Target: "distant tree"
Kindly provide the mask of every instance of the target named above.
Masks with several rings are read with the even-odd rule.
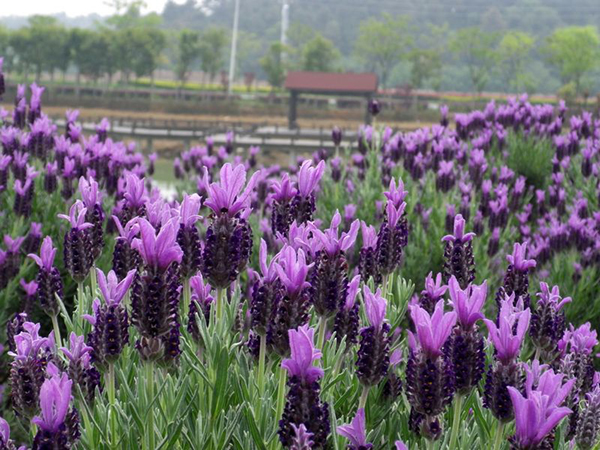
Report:
[[[569,27],[557,29],[547,40],[546,45],[543,50],[549,63],[559,71],[563,84],[575,83],[575,95],[577,96],[581,93],[582,85],[585,76],[595,69],[600,64],[600,38],[595,27],[591,26],[584,27]]]
[[[354,50],[357,56],[369,70],[377,72],[382,85],[386,85],[389,75],[394,66],[407,56],[413,43],[408,17],[401,16],[396,18],[385,12],[380,20],[372,19],[361,22]]]
[[[89,32],[85,34],[80,47],[79,67],[81,74],[91,79],[95,84],[107,71],[107,56],[110,51],[111,40],[106,34],[98,32]]]
[[[308,71],[331,72],[335,70],[335,65],[340,56],[339,52],[335,47],[332,42],[322,36],[321,34],[317,33],[304,47],[302,51],[302,69]]]
[[[17,72],[25,77],[29,75],[31,69],[35,63],[35,55],[33,47],[31,44],[31,38],[30,29],[23,27],[11,33],[9,39],[9,44],[15,53],[14,68]]]
[[[228,40],[227,31],[223,28],[215,27],[211,27],[201,35],[199,47],[201,60],[201,68],[209,77],[209,82],[213,81],[217,73],[223,68],[224,60],[224,53]]]
[[[199,58],[199,39],[200,37],[198,32],[185,29],[179,34],[178,41],[178,46],[176,70],[176,75],[181,87],[183,87],[189,76],[189,74],[192,64]]]
[[[238,35],[236,58],[236,66],[238,73],[246,73],[251,71],[255,71],[258,69],[257,62],[261,55],[262,48],[260,39],[256,34],[244,31],[241,30]]]
[[[135,54],[132,67],[137,78],[148,76],[154,81],[154,73],[160,63],[161,54],[165,47],[166,43],[165,33],[161,29],[151,28],[134,28],[133,33]]]
[[[498,57],[499,63],[507,88],[519,92],[530,87],[534,82],[527,71],[526,64],[529,59],[531,51],[534,45],[535,41],[533,37],[527,33],[516,31],[510,31],[503,36],[498,46]]]
[[[494,33],[487,33],[476,27],[459,29],[449,43],[449,47],[459,61],[466,65],[472,85],[478,94],[481,94],[485,88],[489,80],[490,73],[497,59],[496,52],[494,48],[497,40],[497,35]]]
[[[284,46],[279,42],[273,42],[270,46],[267,52],[260,61],[261,67],[267,76],[267,80],[273,89],[281,87],[285,79],[287,67],[285,62],[287,58],[285,57],[290,51],[289,47]]]
[[[85,63],[86,56],[83,51],[82,48],[84,42],[88,37],[91,32],[90,30],[85,30],[78,28],[74,28],[69,31],[68,41],[67,45],[69,48],[70,57],[76,68],[76,83],[80,85],[81,68]]]
[[[410,77],[412,87],[417,89],[422,88],[425,82],[432,79],[435,82],[440,79],[442,66],[441,55],[437,49],[414,49],[409,55],[409,60],[411,63],[411,68]]]
[[[25,52],[20,51],[20,57],[28,59],[28,65],[35,67],[36,80],[40,79],[42,72],[48,72],[52,77],[56,69],[63,68],[65,64],[61,61],[62,53],[62,47],[65,45],[68,35],[66,31],[58,22],[56,18],[48,16],[34,15],[29,18],[26,30],[21,37],[27,41],[20,43],[28,46]]]

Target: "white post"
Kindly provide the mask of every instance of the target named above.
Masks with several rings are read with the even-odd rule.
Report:
[[[280,41],[283,46],[287,45],[287,32],[289,25],[289,7],[288,0],[283,0],[282,10],[281,15],[282,15],[281,20],[281,34]]]
[[[228,80],[228,94],[231,95],[232,91],[233,83],[235,75],[235,64],[237,41],[238,28],[239,14],[239,4],[240,0],[236,0],[235,3],[234,19],[232,37],[230,60]]]

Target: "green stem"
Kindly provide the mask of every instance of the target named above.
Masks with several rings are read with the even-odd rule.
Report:
[[[183,294],[182,315],[183,323],[187,322],[189,312],[189,308],[191,296],[191,290],[189,278],[185,278],[183,286]]]
[[[458,437],[459,428],[459,424],[462,411],[463,395],[457,395],[454,407],[452,428],[451,431],[451,436],[449,445],[449,449],[454,449],[456,445]]]
[[[363,390],[360,397],[358,409],[365,408],[369,392],[370,387],[368,386],[363,386]]]
[[[435,446],[435,440],[431,439],[428,439],[426,440],[427,444],[427,448],[430,450],[434,450]],[[453,450],[452,447],[449,447],[450,450]]]
[[[116,427],[117,423],[116,418],[116,385],[114,363],[109,363],[107,374],[107,385],[110,408],[110,414],[111,446],[113,449],[117,449],[117,436]]]
[[[322,351],[324,343],[327,326],[327,318],[324,316],[320,316],[319,320],[318,331],[318,335],[317,346],[316,348]]]
[[[266,337],[263,333],[259,336],[260,342],[259,354],[258,377],[258,384],[259,398],[259,402],[261,402],[264,395],[265,385],[265,371],[266,349]]]
[[[286,387],[287,371],[283,367],[279,367],[279,377],[276,408],[276,413],[275,418],[277,424],[281,417],[284,409]]]
[[[62,343],[60,329],[59,327],[57,315],[52,315],[51,318],[52,323],[54,332],[54,337],[56,345],[57,349],[58,348],[62,347]]]
[[[216,314],[216,318],[219,322],[222,318],[223,314],[223,297],[224,289],[220,288],[217,291],[217,295]]]
[[[92,299],[95,295],[97,286],[97,277],[95,265],[92,267],[90,271],[90,284]]]
[[[502,442],[504,435],[504,424],[503,422],[499,422],[498,426],[497,426],[495,439],[493,448],[494,450],[498,450],[501,448]]]
[[[78,282],[77,294],[78,298],[78,307],[76,321],[78,328],[82,335],[84,334],[83,325],[83,314],[85,314],[84,299],[84,289],[83,282]]]
[[[147,405],[148,409],[147,420],[147,428],[146,432],[147,438],[147,450],[155,450],[155,441],[154,418],[154,405],[152,404],[154,397],[154,364],[151,362],[146,362],[146,371]]]

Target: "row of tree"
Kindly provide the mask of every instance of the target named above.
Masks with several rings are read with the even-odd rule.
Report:
[[[477,27],[465,28],[452,32],[447,27],[430,25],[427,33],[415,32],[416,27],[407,16],[394,16],[384,13],[378,18],[371,18],[361,23],[353,47],[354,69],[374,71],[379,75],[381,86],[388,87],[391,72],[400,64],[406,65],[405,84],[415,88],[430,87],[440,89],[446,65],[457,64],[466,68],[473,91],[483,92],[492,76],[501,77],[507,90],[515,92],[535,90],[536,80],[529,68],[532,59],[542,58],[560,78],[563,87],[576,95],[589,89],[590,76],[600,65],[600,38],[594,26],[578,26],[559,28],[541,41],[524,31],[486,32]],[[110,83],[118,72],[125,83],[132,77],[153,77],[157,68],[171,68],[182,86],[188,79],[192,70],[198,68],[212,81],[224,67],[230,44],[229,30],[212,25],[201,31],[186,29],[175,31],[161,28],[161,17],[155,14],[142,16],[137,5],[133,3],[93,29],[66,28],[52,17],[32,16],[27,26],[11,31],[0,27],[0,55],[4,55],[6,68],[26,75],[32,73],[38,78],[45,72],[53,78],[57,72],[63,75],[74,69],[78,80],[82,76],[96,81],[103,77]],[[258,64],[270,86],[281,87],[287,70],[334,71],[348,69],[347,60],[330,40],[306,25],[293,24],[289,29],[287,46],[277,42],[266,44],[250,33],[242,32],[239,38],[237,54],[239,73],[248,72]]]

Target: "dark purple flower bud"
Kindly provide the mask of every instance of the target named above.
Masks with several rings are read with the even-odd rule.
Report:
[[[313,220],[313,214],[315,210],[315,191],[325,171],[325,161],[319,162],[316,167],[312,167],[312,160],[307,160],[302,163],[298,173],[297,186],[297,192],[292,201],[291,210],[292,217],[300,224]]]
[[[336,158],[331,159],[330,163],[331,171],[331,176],[334,182],[338,183],[341,179],[342,174],[341,167],[341,159],[338,157],[334,157]]]
[[[91,250],[90,233],[89,229],[94,225],[86,221],[87,208],[85,208],[82,202],[78,200],[70,208],[69,215],[60,214],[57,216],[70,222],[71,229],[65,234],[63,246],[65,267],[76,282],[81,283],[86,278],[93,263],[93,259]]]
[[[20,98],[17,97],[15,100],[16,105],[13,111],[13,126],[19,129],[23,129],[25,127],[26,115],[26,111],[27,107],[26,105],[26,101],[24,97]]]
[[[342,139],[342,131],[339,127],[335,126],[334,126],[332,130],[332,139],[334,146],[338,147],[341,143]]]
[[[563,306],[571,301],[570,296],[563,299],[560,295],[559,286],[554,286],[551,291],[547,283],[540,282],[540,292],[537,294],[538,298],[537,306],[531,318],[530,334],[533,342],[537,349],[541,351],[544,359],[553,360],[556,356],[558,342],[563,336],[565,330],[566,322],[564,311],[562,311]]]
[[[416,330],[414,334],[409,331],[409,343],[410,353],[406,370],[406,393],[412,409],[413,427],[417,428],[422,435],[431,440],[439,439],[441,432],[441,426],[437,418],[451,401],[454,391],[454,373],[451,359],[445,354],[443,349],[458,318],[455,312],[443,313],[443,301],[439,301],[431,315],[417,305],[411,305],[410,310],[411,318]]]
[[[446,351],[451,355],[455,374],[455,390],[462,395],[468,395],[479,383],[482,377],[485,365],[484,340],[478,329],[476,322],[484,317],[481,311],[485,302],[487,291],[487,282],[479,286],[470,284],[465,290],[461,289],[456,278],[452,277],[449,283],[450,300],[454,310],[457,314],[459,326],[455,328],[448,342]]]
[[[141,263],[141,259],[137,250],[132,247],[133,239],[139,234],[139,226],[137,222],[137,217],[131,220],[123,227],[117,216],[112,216],[114,222],[119,232],[119,236],[115,239],[115,245],[113,253],[112,267],[119,279],[123,279],[130,270],[137,270]]]
[[[255,283],[250,304],[251,324],[252,330],[257,334],[263,336],[267,334],[268,327],[271,320],[276,311],[282,295],[282,286],[277,278],[276,263],[280,255],[276,255],[267,265],[267,245],[265,241],[261,239],[259,255],[259,261],[262,277]]]
[[[586,397],[580,412],[575,437],[577,447],[583,450],[590,450],[595,447],[599,440],[600,434],[600,386],[596,385],[592,391],[586,394]]]
[[[93,402],[96,388],[100,388],[100,373],[91,364],[91,359],[92,347],[86,345],[83,336],[78,336],[72,332],[70,336],[69,348],[62,347],[61,350],[68,359],[68,374],[70,379],[80,388],[86,402]]]
[[[381,110],[381,106],[378,100],[374,99],[370,99],[368,105],[368,110],[370,114],[374,117],[375,117],[379,114]]]
[[[448,116],[448,106],[443,104],[440,108],[441,119],[440,120],[440,125],[443,127],[448,127],[449,123]]]
[[[489,409],[496,418],[505,423],[513,419],[513,412],[510,398],[507,387],[512,386],[520,388],[522,384],[522,375],[516,360],[520,352],[521,346],[530,323],[531,314],[529,309],[522,310],[522,299],[518,303],[518,307],[514,306],[514,296],[507,297],[502,303],[498,319],[498,325],[492,321],[484,319],[489,331],[489,340],[494,344],[495,352],[495,359],[489,367],[487,373],[484,394],[484,406]]]
[[[295,424],[302,423],[308,432],[312,433],[313,448],[327,448],[327,440],[330,430],[329,412],[327,403],[323,403],[320,398],[320,385],[318,380],[323,376],[323,370],[318,367],[314,366],[314,362],[322,357],[321,351],[314,347],[314,330],[306,325],[295,330],[289,330],[289,341],[291,345],[291,358],[283,360],[282,365],[288,372],[288,390],[286,402],[282,418],[279,422],[279,437],[283,447],[290,448],[296,439]]]
[[[80,436],[79,425],[79,417],[77,411],[74,407],[69,411],[73,381],[69,380],[67,374],[59,372],[57,368],[55,374],[44,382],[40,390],[40,403],[41,417],[37,416],[31,420],[39,429],[34,439],[32,450],[61,449],[69,450],[75,447]]]
[[[180,223],[177,237],[177,241],[183,252],[183,256],[180,266],[180,273],[183,278],[188,278],[197,273],[201,265],[202,250],[201,246],[200,235],[195,223],[201,218],[198,214],[200,208],[201,200],[199,195],[195,194],[191,195],[185,195],[180,207],[179,213]]]
[[[56,160],[55,162],[47,163],[46,165],[44,177],[44,190],[48,193],[53,193],[57,188],[57,174],[58,168]]]
[[[443,192],[447,192],[454,187],[456,179],[454,172],[454,165],[453,161],[441,161],[439,170],[437,171],[436,180],[436,188]]]
[[[12,159],[11,155],[4,155],[0,157],[0,192],[8,188],[8,183],[9,169]]]
[[[211,223],[206,232],[206,240],[202,258],[202,273],[209,283],[216,289],[224,289],[237,279],[239,273],[245,269],[252,247],[252,234],[247,219],[250,213],[249,205],[250,197],[259,176],[258,171],[253,175],[243,191],[246,178],[246,172],[243,165],[239,165],[234,168],[228,162],[220,169],[220,183],[212,183],[209,188],[209,197],[204,204],[212,210]]]
[[[271,227],[273,234],[279,233],[286,237],[291,224],[294,220],[294,216],[292,210],[292,201],[297,194],[297,190],[292,185],[292,183],[287,173],[284,173],[280,181],[276,181],[272,183],[273,194],[271,196],[272,202],[271,211]]]
[[[14,337],[15,351],[9,352],[9,356],[13,357],[10,374],[11,396],[12,406],[18,415],[25,418],[31,418],[38,410],[40,389],[45,378],[46,366],[54,360],[54,341],[52,333],[48,338],[39,337],[40,325],[26,322],[22,325],[23,331]]]
[[[313,264],[307,264],[305,254],[302,249],[296,250],[289,246],[285,246],[280,253],[274,267],[277,273],[279,280],[283,286],[283,290],[280,301],[278,303],[267,333],[267,342],[279,355],[289,355],[289,331],[304,325],[309,321],[308,311],[310,304],[310,284],[306,281],[309,271]]]
[[[5,77],[3,71],[3,59],[4,58],[0,57],[0,99],[2,96],[6,92]]]
[[[29,108],[28,119],[29,124],[33,124],[37,118],[41,117],[41,97],[45,89],[44,87],[38,86],[35,82],[30,85],[31,93],[30,104]]]
[[[79,188],[83,202],[87,210],[85,218],[86,222],[93,224],[89,231],[92,257],[95,261],[100,255],[104,246],[104,234],[103,230],[104,214],[102,207],[101,196],[98,188],[98,184],[92,177],[88,180],[82,176],[79,181]]]
[[[388,276],[400,266],[402,260],[403,248],[408,244],[408,226],[405,214],[406,203],[402,202],[397,208],[392,201],[388,201],[386,208],[386,215],[378,234],[376,252],[377,269],[379,274],[384,277]]]
[[[454,275],[462,288],[466,288],[475,278],[475,270],[472,240],[475,235],[474,233],[464,233],[465,225],[465,221],[459,213],[454,219],[453,235],[446,235],[441,239],[445,243],[444,260],[444,270],[443,272],[445,281],[448,282]]]
[[[442,273],[437,274],[435,280],[434,279],[431,271],[426,278],[425,283],[425,289],[421,293],[417,301],[419,306],[424,309],[427,313],[432,314],[438,301],[442,299],[448,288],[448,286],[442,284]]]
[[[354,245],[360,224],[358,220],[354,221],[348,233],[342,231],[341,238],[338,234],[338,229],[342,218],[337,210],[332,220],[330,228],[324,232],[314,226],[313,231],[315,237],[313,252],[315,256],[314,263],[310,278],[312,302],[316,312],[320,316],[329,317],[337,312],[345,302],[348,288],[348,263],[346,259],[346,252]]]
[[[390,328],[389,324],[385,320],[385,315],[387,303],[385,299],[381,296],[381,291],[379,288],[376,293],[372,293],[366,284],[363,289],[363,294],[366,313],[370,326],[363,328],[360,332],[360,347],[358,351],[356,364],[358,380],[365,386],[373,386],[377,384],[386,376],[389,369],[390,361],[389,355],[390,345],[390,340],[388,336]]]
[[[106,277],[101,270],[96,269],[99,288],[104,301],[95,300],[93,304],[94,315],[84,315],[85,319],[92,324],[92,330],[88,337],[89,343],[93,350],[91,354],[94,364],[104,367],[116,361],[129,340],[129,321],[127,311],[122,301],[131,285],[136,272],[132,269],[119,283],[115,271],[110,271]]]
[[[509,263],[502,287],[498,292],[496,297],[496,301],[499,307],[504,295],[514,295],[516,301],[522,297],[524,308],[529,308],[530,304],[529,283],[529,270],[536,267],[536,261],[532,259],[526,259],[527,249],[527,243],[520,244],[515,242],[512,255],[508,255],[507,259]]]
[[[377,247],[377,233],[374,227],[367,225],[363,220],[361,224],[362,246],[359,258],[359,272],[362,278],[366,283],[372,276],[376,283],[380,282],[377,267],[376,253]]]
[[[35,280],[28,283],[22,277],[19,283],[25,295],[21,303],[21,310],[30,315],[32,314],[37,292],[38,288],[38,285]]]
[[[13,207],[15,214],[21,217],[27,218],[31,215],[32,209],[32,203],[34,195],[34,184],[32,180],[28,178],[23,182],[18,178],[14,183],[14,187],[15,195]]]
[[[16,347],[14,337],[24,331],[23,325],[27,322],[28,316],[26,313],[17,313],[13,319],[8,321],[6,330],[8,347],[10,352],[16,352]]]
[[[42,225],[33,221],[30,226],[30,230],[25,239],[23,243],[23,250],[27,253],[37,253],[40,249],[41,240],[42,232],[41,234]]]
[[[346,349],[356,344],[359,330],[359,310],[360,306],[356,299],[358,292],[361,278],[359,274],[349,282],[345,302],[335,315],[333,331],[338,342],[345,338]]]
[[[192,336],[196,342],[200,342],[200,334],[197,320],[204,320],[208,327],[210,316],[210,309],[214,299],[211,294],[212,288],[210,284],[205,284],[201,274],[199,274],[190,278],[191,295],[191,299],[189,307],[189,312],[187,330]]]
[[[170,360],[179,355],[178,339],[179,327],[178,319],[179,301],[181,287],[178,267],[183,253],[176,240],[178,224],[178,218],[171,218],[157,233],[150,223],[143,218],[138,221],[140,228],[140,238],[134,239],[132,245],[140,254],[144,262],[144,267],[137,272],[133,282],[131,299],[132,322],[136,327],[141,336],[136,345],[140,351],[142,359],[151,360],[161,359]]]

